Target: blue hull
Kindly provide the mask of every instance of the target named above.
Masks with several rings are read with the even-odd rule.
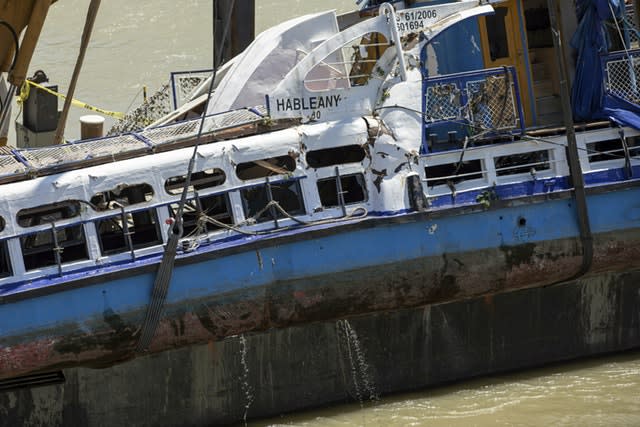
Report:
[[[245,332],[445,302],[533,286],[543,286],[572,279],[581,270],[582,252],[574,204],[569,192],[496,201],[488,208],[476,205],[428,212],[380,215],[329,226],[302,227],[259,238],[254,237],[214,243],[178,256],[162,319],[150,347],[151,352],[209,341]],[[3,289],[0,311],[0,377],[10,377],[34,371],[73,365],[103,366],[135,356],[135,348],[149,300],[160,254],[128,264],[112,265]],[[591,272],[626,271],[640,267],[640,189],[634,183],[590,189],[588,205],[594,240],[594,258]]]

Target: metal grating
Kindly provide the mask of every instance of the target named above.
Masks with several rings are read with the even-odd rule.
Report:
[[[481,132],[487,130],[509,130],[519,127],[519,120],[516,109],[513,90],[511,82],[502,75],[487,76],[486,79],[467,82],[467,89],[469,100],[469,116],[476,132]]]
[[[201,119],[195,119],[186,122],[149,129],[140,132],[140,135],[154,145],[158,146],[173,142],[179,141],[196,136],[200,128]],[[219,114],[207,117],[203,126],[203,130],[208,133],[230,128],[236,126],[253,123],[263,119],[261,116],[247,109],[240,109]]]
[[[460,91],[455,83],[447,83],[445,84],[438,84],[433,86],[427,87],[426,94],[426,105],[425,112],[426,120],[431,121],[454,119],[460,115],[461,101]]]
[[[111,159],[116,157],[120,157],[128,152],[142,150],[146,150],[149,146],[132,135],[122,135],[114,137],[92,140],[83,142],[71,143],[55,146],[25,150],[17,150],[22,157],[31,165],[36,169],[43,169],[92,160],[99,160],[102,158]]]
[[[171,74],[171,84],[173,95],[173,108],[177,109],[189,101],[191,95],[196,87],[197,87],[208,78],[212,74],[212,70],[207,70],[203,71],[175,72]]]
[[[196,119],[165,126],[146,130],[139,133],[124,134],[104,138],[33,149],[9,150],[4,150],[0,146],[0,177],[10,177],[14,175],[16,179],[24,179],[17,176],[28,172],[33,175],[51,173],[53,169],[58,171],[75,167],[80,164],[89,165],[104,163],[149,153],[156,147],[180,143],[195,137],[200,129],[201,119]],[[250,109],[242,109],[223,113],[207,117],[204,124],[204,134],[209,134],[232,128],[259,123],[263,120],[262,112],[266,113],[266,108],[261,106]]]
[[[0,152],[0,176],[24,173],[27,169],[22,163],[16,160],[12,154],[5,154]]]
[[[625,56],[618,59],[613,59],[606,62],[606,66],[605,85],[608,92],[632,103],[636,104],[640,104],[640,83],[638,79],[640,76],[640,51],[630,51],[629,57]]]
[[[185,122],[149,129],[140,132],[140,135],[149,141],[154,145],[160,145],[179,140],[191,137],[196,136],[199,128],[200,120],[193,120]]]

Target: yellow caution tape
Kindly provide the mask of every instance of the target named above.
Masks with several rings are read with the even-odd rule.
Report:
[[[30,90],[30,86],[33,86],[60,98],[62,99],[66,99],[66,96],[29,80],[25,80],[18,97],[18,103],[23,103],[29,96]],[[122,119],[126,116],[124,113],[105,110],[74,99],[72,99],[72,105],[77,107],[86,109],[108,116],[113,117],[117,119]]]

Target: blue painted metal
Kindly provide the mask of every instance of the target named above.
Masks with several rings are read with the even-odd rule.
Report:
[[[199,300],[203,297],[258,289],[281,282],[367,268],[371,266],[398,263],[408,260],[442,256],[526,243],[536,243],[576,237],[579,233],[575,217],[575,208],[569,199],[560,199],[463,214],[454,214],[431,219],[412,219],[408,222],[375,226],[376,219],[359,221],[363,227],[322,237],[303,239],[283,244],[269,243],[273,236],[246,237],[240,240],[203,245],[195,251],[179,255],[173,283],[167,298],[167,305],[177,305]],[[93,320],[101,323],[105,312],[126,313],[141,310],[146,306],[153,281],[153,269],[142,274],[135,272],[141,267],[156,265],[160,258],[159,254],[125,264],[69,273],[57,278],[50,278],[23,284],[19,287],[3,286],[0,294],[2,298],[29,291],[49,288],[50,294],[0,304],[0,336],[24,336],[25,340],[34,339],[30,334],[49,326],[72,324],[79,328]],[[589,209],[594,234],[640,228],[640,218],[627,213],[639,208],[640,187],[588,196]],[[244,251],[190,264],[179,263],[192,258],[246,245],[261,240],[265,246],[255,251]],[[303,236],[324,227],[312,226],[293,229],[279,233],[279,237]],[[96,278],[101,283],[63,290],[68,281]],[[118,271],[133,273],[126,278],[103,280],[99,276]],[[526,218],[526,228],[518,224],[519,218]],[[427,233],[434,225],[438,231]],[[504,189],[496,188],[499,195]]]
[[[423,112],[425,119],[425,128],[422,141],[421,154],[431,153],[428,146],[429,140],[429,134],[436,134],[439,142],[446,142],[448,133],[455,130],[461,139],[474,134],[470,129],[471,124],[467,118],[462,116],[464,108],[468,108],[471,97],[468,88],[470,82],[483,81],[489,77],[508,74],[515,90],[514,99],[517,110],[517,118],[519,125],[505,133],[512,135],[521,135],[524,131],[524,114],[522,108],[519,88],[514,67],[500,67],[477,71],[464,72],[423,79]],[[454,85],[458,94],[455,100],[443,98],[443,103],[449,103],[450,108],[455,111],[456,116],[442,118],[434,116],[437,111],[431,111],[426,99],[429,88],[433,88]],[[487,138],[497,136],[496,132],[490,132],[485,134]],[[492,117],[488,114],[482,119],[491,122]],[[449,147],[450,150],[459,147]],[[426,70],[422,73],[426,76]]]

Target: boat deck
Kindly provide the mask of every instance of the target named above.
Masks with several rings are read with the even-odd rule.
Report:
[[[22,180],[63,171],[79,167],[86,167],[195,145],[201,124],[201,119],[198,118],[178,123],[110,137],[66,143],[61,145],[31,149],[15,149],[7,147],[0,147],[0,184]],[[265,126],[266,110],[263,106],[250,109],[241,109],[210,116],[206,118],[202,128],[208,130],[203,133],[199,143],[208,143],[259,132]],[[275,129],[277,124],[268,128]]]

